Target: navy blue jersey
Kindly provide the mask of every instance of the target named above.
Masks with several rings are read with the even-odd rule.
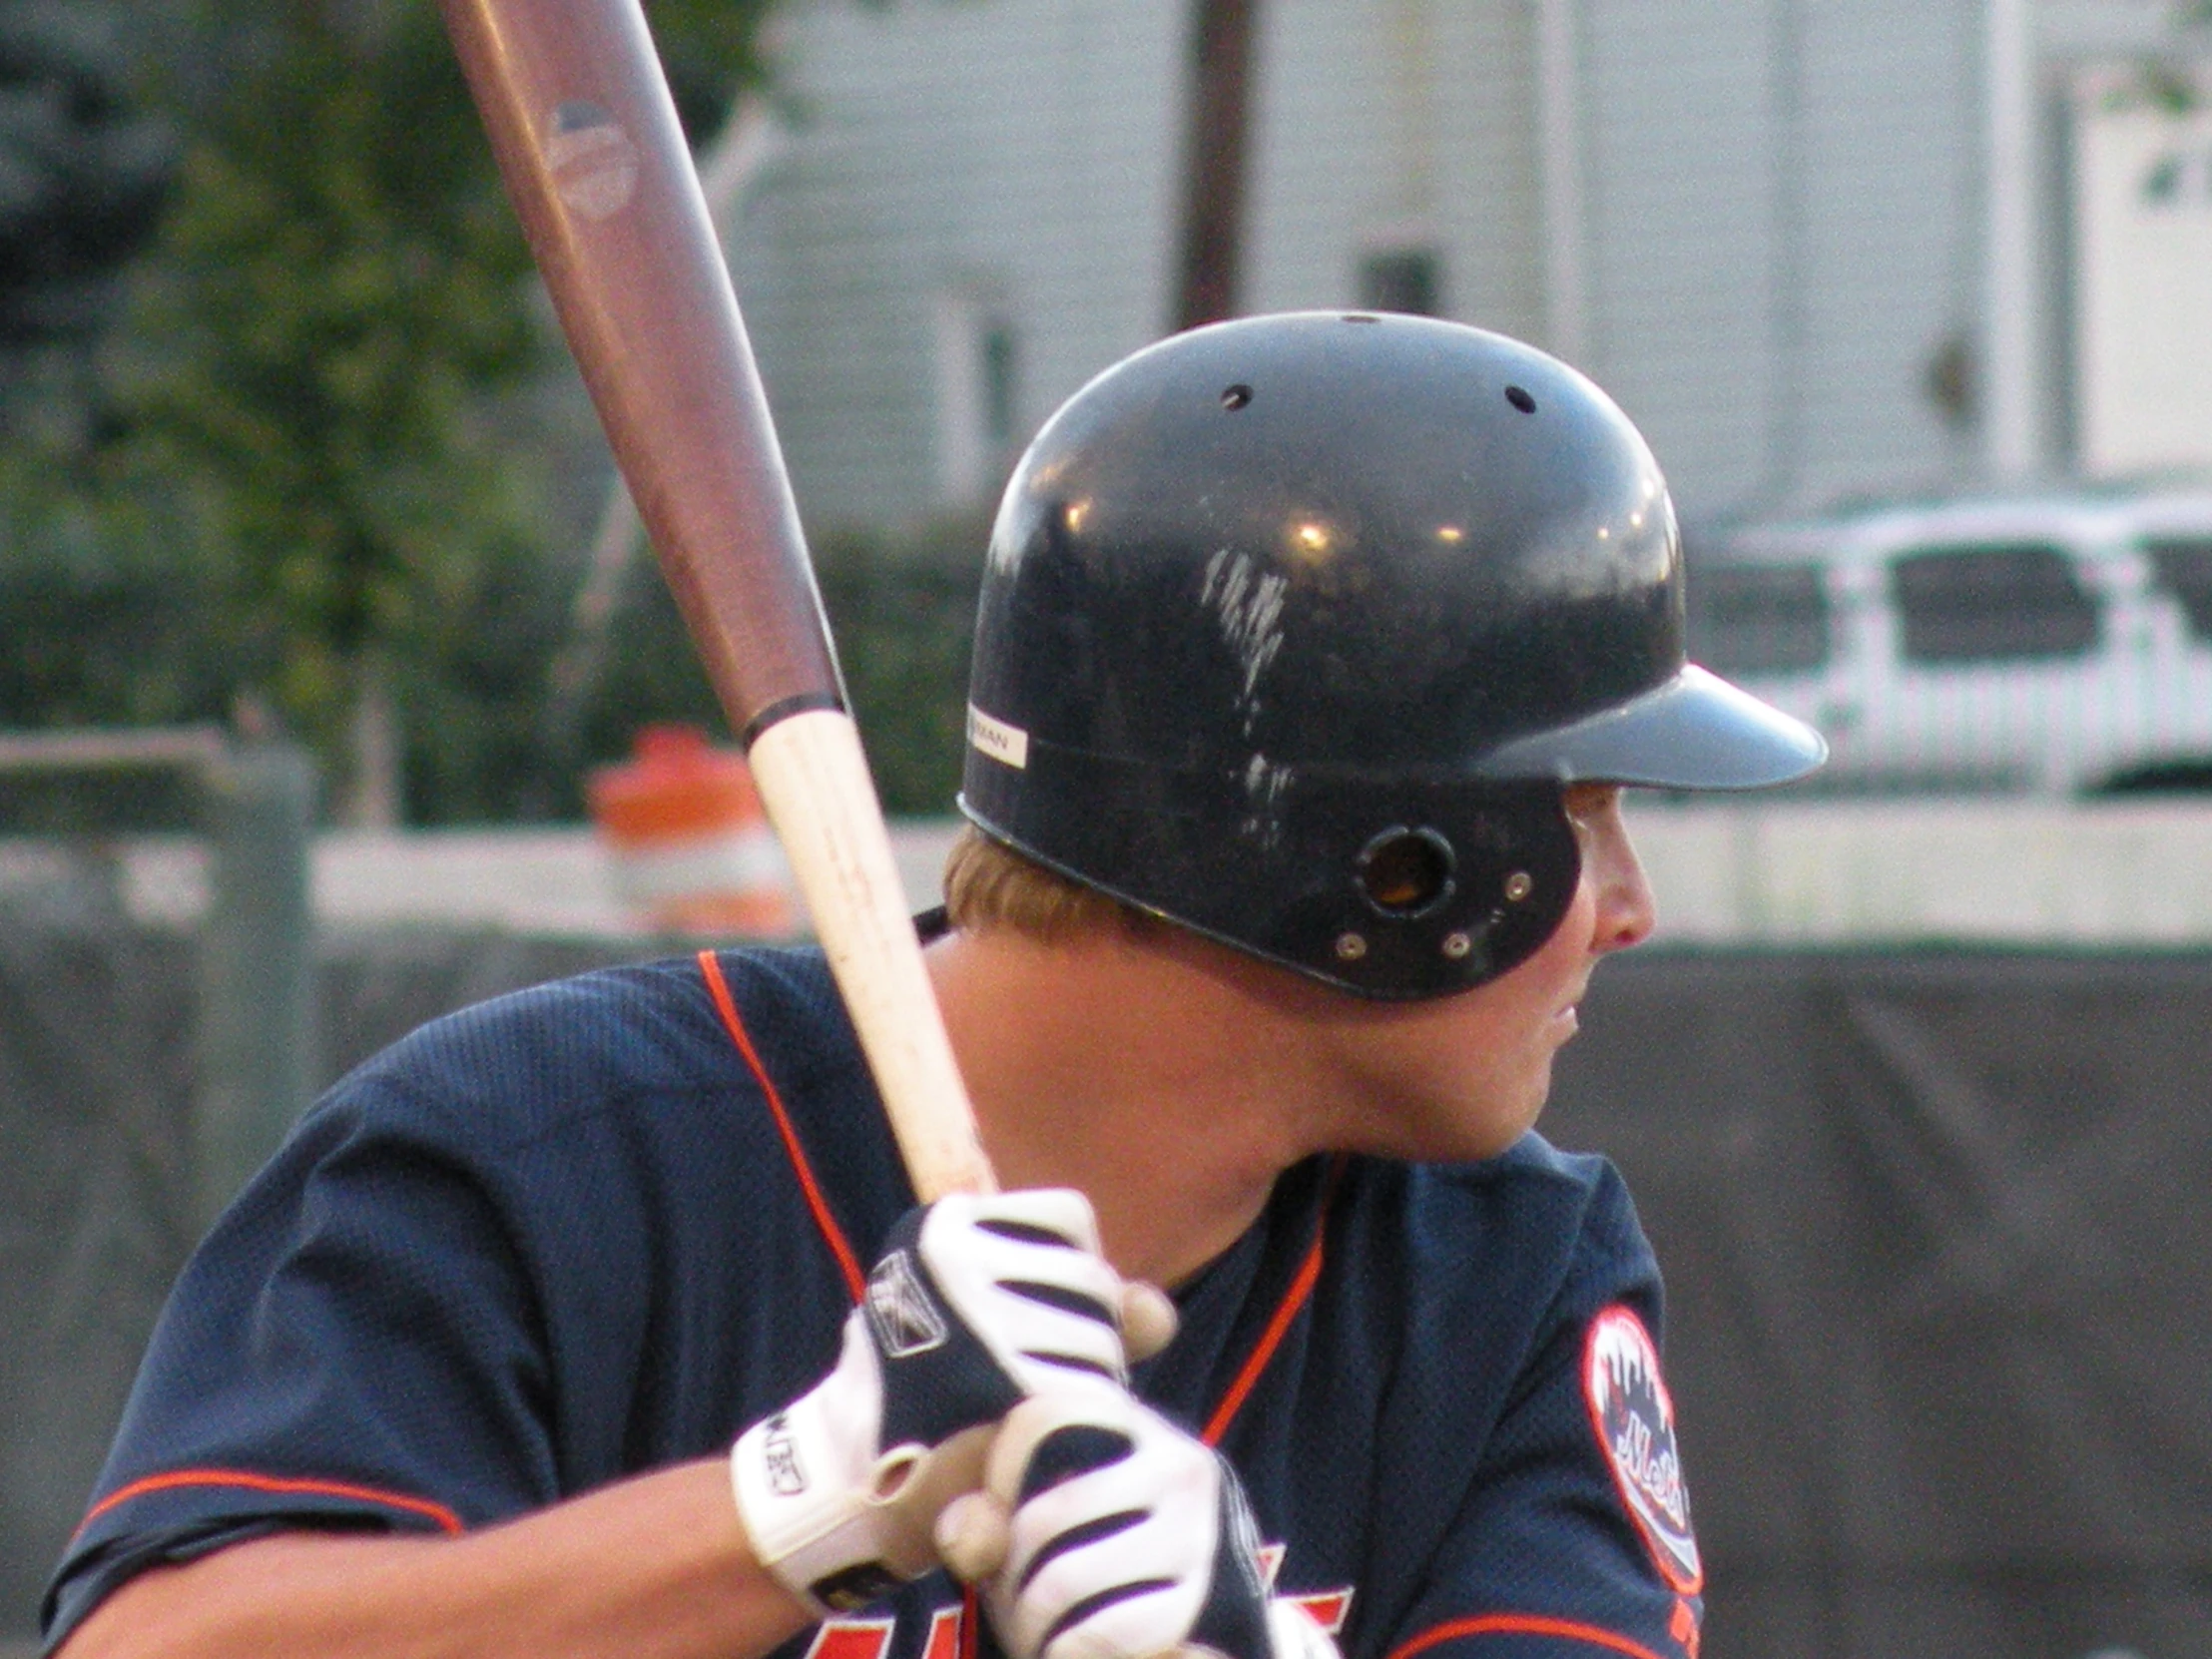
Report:
[[[741,1428],[811,1387],[835,1362],[841,1325],[884,1234],[914,1200],[835,991],[818,952],[764,949],[596,973],[502,998],[436,1022],[365,1064],[319,1102],[193,1257],[163,1314],[91,1507],[50,1588],[44,1614],[51,1643],[133,1572],[288,1526],[457,1532],[514,1516],[628,1474],[725,1450]],[[1182,1333],[1136,1376],[1139,1392],[1226,1452],[1247,1485],[1277,1585],[1336,1631],[1347,1659],[1406,1659],[1449,1643],[1469,1654],[1695,1654],[1700,1574],[1656,1352],[1659,1279],[1623,1186],[1602,1160],[1560,1154],[1532,1134],[1500,1159],[1450,1167],[1321,1158],[1286,1172],[1256,1226],[1179,1292]],[[790,1643],[788,1659],[955,1659],[988,1641],[942,1574]]]

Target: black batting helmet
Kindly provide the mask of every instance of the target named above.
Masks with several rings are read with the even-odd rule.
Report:
[[[1019,462],[997,514],[980,601],[961,809],[986,834],[1077,880],[1270,960],[1370,997],[1424,997],[1477,985],[1527,958],[1559,924],[1580,874],[1562,786],[1581,780],[1699,789],[1765,786],[1809,773],[1826,753],[1818,734],[1684,661],[1680,538],[1659,466],[1625,414],[1584,376],[1527,345],[1463,325],[1399,315],[1297,313],[1221,323],[1160,341],[1093,379],[1050,419]]]

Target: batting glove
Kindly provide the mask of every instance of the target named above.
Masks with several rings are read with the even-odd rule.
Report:
[[[1176,1653],[1208,1659],[1338,1659],[1334,1641],[1295,1604],[1270,1598],[1260,1559],[1260,1537],[1240,1485],[1226,1459],[1122,1390],[1090,1389],[1035,1396],[1009,1412],[990,1451],[983,1490],[956,1499],[939,1517],[938,1534],[946,1561],[965,1577],[987,1578],[984,1600],[1000,1643],[1012,1659],[1143,1659]]]
[[[814,1390],[742,1433],[731,1452],[736,1502],[758,1562],[821,1616],[861,1606],[938,1564],[931,1527],[944,1502],[978,1485],[992,1426],[1017,1402],[1040,1389],[1077,1382],[1103,1393],[1119,1391],[1129,1358],[1153,1353],[1173,1335],[1173,1306],[1152,1286],[1124,1284],[1102,1257],[1091,1209],[1080,1193],[1056,1190],[946,1199],[909,1213],[894,1227],[868,1280],[864,1300],[846,1320],[838,1365]]]

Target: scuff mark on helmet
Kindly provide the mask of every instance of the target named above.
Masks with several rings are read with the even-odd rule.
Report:
[[[1243,781],[1248,811],[1239,829],[1244,838],[1256,843],[1262,851],[1274,851],[1281,843],[1284,828],[1281,804],[1296,775],[1294,767],[1271,762],[1265,755],[1254,753],[1246,765]]]
[[[1281,574],[1256,572],[1253,559],[1228,547],[1219,549],[1207,563],[1200,602],[1213,609],[1226,642],[1237,655],[1244,677],[1238,703],[1246,737],[1254,731],[1260,706],[1259,682],[1282,647],[1281,619],[1289,580]]]

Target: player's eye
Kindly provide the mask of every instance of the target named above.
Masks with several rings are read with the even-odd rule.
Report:
[[[1613,783],[1584,783],[1568,784],[1563,793],[1563,806],[1566,817],[1578,829],[1587,830],[1618,810],[1623,791],[1621,787]]]

